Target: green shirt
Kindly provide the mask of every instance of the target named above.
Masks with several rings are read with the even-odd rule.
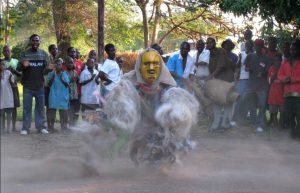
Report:
[[[11,60],[10,61],[4,60],[5,67],[7,68],[12,67],[15,71],[17,69],[18,61],[17,59],[11,58]]]

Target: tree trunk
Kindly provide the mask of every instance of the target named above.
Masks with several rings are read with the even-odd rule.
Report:
[[[149,37],[148,26],[148,21],[147,16],[146,5],[148,4],[149,0],[135,0],[140,9],[141,9],[143,18],[143,23],[144,39],[144,48],[147,48],[148,46]]]
[[[155,3],[155,10],[154,23],[153,30],[152,34],[151,45],[155,43],[156,43],[159,31],[160,22],[161,16],[161,12],[160,8],[163,1],[164,0],[157,0],[153,3]]]
[[[98,58],[99,62],[103,63],[104,59],[104,16],[105,6],[104,4],[105,0],[98,0]]]
[[[5,30],[4,41],[5,45],[8,44],[9,38],[9,27],[10,29],[9,20],[9,0],[7,0],[6,3],[6,9],[5,16],[6,14],[5,19]]]
[[[145,7],[141,8],[141,9],[143,17],[143,22],[144,38],[144,48],[147,48],[148,46],[148,42],[149,38],[147,37],[149,37],[148,28],[148,22],[147,18],[146,7]]]
[[[54,24],[57,41],[58,48],[61,52],[61,53],[60,57],[65,58],[66,58],[67,54],[67,50],[71,45],[71,38],[68,29],[67,12],[66,6],[66,2],[65,1],[57,0],[52,0],[52,8]]]

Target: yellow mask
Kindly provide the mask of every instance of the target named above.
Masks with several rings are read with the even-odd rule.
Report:
[[[151,51],[149,52],[145,52],[142,57],[142,62],[140,68],[142,79],[148,84],[153,84],[158,78],[160,76],[161,70],[160,56],[155,51]]]

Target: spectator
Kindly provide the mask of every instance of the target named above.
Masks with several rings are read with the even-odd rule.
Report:
[[[17,109],[19,106],[20,108],[20,100],[18,87],[17,82],[18,77],[21,77],[22,73],[18,71],[17,70],[18,60],[13,58],[11,58],[11,50],[9,46],[7,45],[3,47],[3,51],[5,68],[6,68],[11,71],[11,72],[14,76],[15,83],[11,85],[12,87],[14,103],[14,107],[12,111],[12,131],[16,131]]]
[[[69,118],[69,122],[70,126],[74,126],[77,120],[78,120],[78,116],[76,112],[80,111],[77,109],[77,104],[80,103],[78,96],[78,92],[77,87],[79,80],[79,78],[75,70],[74,69],[74,62],[73,58],[69,57],[66,58],[65,64],[67,69],[66,71],[68,75],[70,82],[69,86],[70,90],[70,105]]]
[[[268,75],[268,81],[270,85],[270,88],[268,97],[268,101],[270,116],[270,125],[274,127],[275,128],[279,128],[277,127],[283,128],[284,124],[283,119],[283,112],[284,114],[283,107],[284,102],[283,91],[283,85],[281,81],[277,79],[277,74],[281,64],[282,60],[282,55],[278,53],[277,55],[273,56],[272,62],[272,66],[269,68]],[[277,116],[278,112],[280,112],[280,116],[279,123],[278,122]]]
[[[87,68],[84,69],[80,75],[80,79],[79,82],[81,86],[82,91],[82,95],[80,100],[82,107],[82,112],[84,112],[86,110],[94,110],[99,107],[99,101],[97,97],[99,94],[99,87],[95,80],[96,76],[98,73],[99,72],[95,69],[94,68],[94,59],[90,58],[87,61]]]
[[[15,84],[14,76],[13,75],[9,70],[5,69],[4,62],[1,58],[0,60],[0,123],[1,131],[5,129],[5,122],[7,123],[6,128],[7,133],[11,133],[11,127],[12,113],[14,106],[14,102],[13,93],[11,85]],[[6,121],[5,119],[6,116]]]
[[[251,30],[250,29],[246,29],[243,34],[244,36],[244,42],[242,42],[240,46],[240,51],[242,51],[240,52],[245,51],[246,47],[245,49],[245,42],[251,40],[252,40],[253,35]]]
[[[76,58],[79,55],[74,47],[69,47],[67,51],[67,55],[73,59],[74,63],[74,68],[79,78],[81,74],[81,73],[85,68],[85,67],[84,63],[80,60]],[[77,86],[78,98],[78,100],[73,101],[72,105],[74,108],[75,114],[78,115],[80,110],[80,106],[81,90],[81,86],[79,83]],[[79,116],[75,116],[75,123],[78,120]],[[66,66],[64,66],[63,70],[67,70]]]
[[[95,63],[94,68],[99,71],[102,66],[102,64],[101,63],[97,63],[97,54],[96,50],[91,50],[88,55],[88,58],[90,58],[94,59]]]
[[[236,87],[238,92],[240,93],[240,98],[237,102],[235,108],[233,120],[239,122],[244,122],[248,112],[250,111],[250,115],[251,119],[254,123],[256,119],[256,115],[255,98],[253,95],[249,94],[250,90],[249,76],[249,72],[245,70],[245,60],[248,54],[254,53],[253,52],[254,43],[251,39],[245,42],[246,51],[242,51],[239,55],[239,59],[237,63],[237,68],[238,68],[236,77],[238,80]],[[253,105],[248,105],[251,104]]]
[[[266,51],[266,54],[270,60],[271,61],[275,55],[279,54],[278,50],[277,49],[277,38],[272,36],[268,38],[268,47]]]
[[[205,42],[202,40],[198,40],[196,44],[197,52],[193,59],[195,62],[194,68],[192,71],[193,73],[197,78],[199,81],[200,79],[202,86],[204,82],[203,82],[209,75],[209,69],[208,64],[209,66],[209,61],[210,51],[206,49],[205,48]]]
[[[36,34],[34,34],[29,37],[31,47],[23,52],[21,53],[18,66],[18,70],[22,71],[23,75],[22,74],[23,94],[23,125],[21,131],[21,135],[27,135],[29,131],[31,124],[32,98],[35,97],[35,125],[39,132],[43,134],[49,134],[45,125],[44,96],[44,77],[43,77],[45,70],[49,70],[53,69],[53,65],[49,65],[50,61],[48,54],[43,50],[39,49],[40,41],[40,37]]]
[[[68,111],[70,106],[69,101],[70,97],[69,92],[69,85],[70,81],[68,75],[68,74],[65,70],[63,73],[62,68],[63,61],[60,57],[54,62],[55,64],[55,70],[49,73],[49,78],[48,76],[50,89],[49,99],[49,103],[50,117],[49,117],[51,124],[51,128],[49,128],[49,131],[53,132],[55,131],[54,126],[55,119],[56,115],[56,110],[59,110],[61,129],[62,130],[67,130],[68,128]]]
[[[222,48],[217,48],[216,46],[216,42],[214,38],[209,37],[207,40],[206,50],[207,48],[210,52],[209,69],[210,74],[207,78],[207,80],[213,78],[214,78],[229,82],[233,82],[234,78],[234,70],[228,58],[227,58],[225,50]],[[221,127],[225,129],[230,127],[230,123],[232,116],[232,110],[233,104],[231,103],[224,105],[222,105],[215,103],[213,105],[213,122],[210,129],[212,131],[220,129],[220,123],[222,119]],[[222,116],[222,112],[223,110],[223,114]]]
[[[49,104],[49,98],[50,88],[48,84],[48,74],[44,76],[45,83],[44,81],[45,100],[46,111],[47,125],[48,129],[52,128],[55,126],[53,125],[51,125],[50,119],[51,113],[50,115]],[[51,44],[50,46],[49,44],[48,50],[50,54],[50,62],[52,65],[57,58],[58,60],[59,54],[58,49],[56,45],[55,44]],[[54,122],[52,123],[54,124]]]
[[[122,57],[121,56],[117,56],[119,57],[116,57],[116,61],[119,66],[120,71],[120,75],[121,79],[124,73],[123,72],[123,68],[122,70],[123,66],[123,62],[124,62]]]
[[[245,61],[246,71],[249,71],[250,93],[251,93],[255,96],[257,100],[256,103],[259,110],[259,113],[256,122],[256,128],[257,132],[262,132],[265,125],[265,116],[267,100],[268,92],[268,84],[267,77],[269,66],[269,60],[267,56],[263,54],[264,42],[264,40],[260,39],[256,39],[254,43],[255,51],[257,52],[250,54],[248,54]],[[251,105],[255,106],[255,104],[251,104]]]
[[[160,55],[161,57],[164,53],[163,52],[163,50],[161,46],[159,44],[155,43],[151,45],[151,48],[155,49]]]
[[[284,61],[281,66],[278,72],[278,79],[284,83],[284,92],[285,104],[284,108],[285,116],[285,120],[287,128],[291,130],[291,134],[293,138],[300,138],[300,40],[296,39],[291,45],[290,50],[290,58]]]
[[[160,55],[162,58],[165,64],[166,62],[167,64],[168,58],[164,56],[163,57],[164,53],[162,48],[159,44],[155,43],[151,45],[151,48],[155,49]]]
[[[188,54],[190,50],[190,44],[187,42],[182,42],[180,48],[180,52],[173,55],[168,61],[167,66],[171,74],[176,81],[177,82],[177,86],[181,87],[185,86],[183,84],[183,82],[189,78],[190,74],[194,73],[192,71],[194,68],[194,61],[192,57]]]
[[[280,50],[281,50],[281,52],[283,56],[283,61],[286,60],[290,57],[290,42],[286,42],[288,41],[284,42]]]
[[[222,42],[221,46],[224,50],[225,49],[227,57],[228,57],[231,62],[233,67],[236,68],[236,65],[238,61],[238,56],[234,53],[232,51],[235,47],[235,46],[231,39],[226,39],[226,40]]]
[[[80,50],[76,48],[76,57],[75,55],[76,60],[78,60],[82,62],[81,59],[81,55]]]
[[[80,75],[80,74],[84,69],[84,63],[80,60],[76,58],[78,55],[76,49],[73,47],[69,47],[67,50],[67,55],[72,58],[73,58],[75,66],[74,67],[76,68],[74,68],[78,75],[79,77]],[[64,65],[63,70],[66,70],[66,68]]]
[[[105,61],[103,65],[100,69],[100,71],[97,77],[96,76],[96,80],[101,79],[101,92],[102,96],[104,96],[109,92],[118,84],[121,79],[120,74],[120,70],[119,66],[115,60],[116,50],[114,45],[112,44],[106,44],[105,47],[105,52],[107,53],[108,57]]]

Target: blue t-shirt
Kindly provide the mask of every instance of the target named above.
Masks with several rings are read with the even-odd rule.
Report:
[[[175,73],[179,76],[184,78],[188,78],[193,69],[194,63],[194,62],[193,58],[189,55],[187,56],[187,60],[185,69],[183,69],[183,59],[179,52],[178,54],[175,54],[168,60],[167,67],[170,72],[174,72]],[[181,81],[177,78],[175,78],[175,80],[178,86],[182,86]]]
[[[69,108],[70,95],[69,86],[65,87],[65,86],[60,79],[61,78],[57,75],[55,75],[55,77],[51,86],[50,85],[49,104],[49,108],[65,110],[68,110]],[[62,73],[62,78],[68,85],[70,84],[70,80],[66,71]],[[48,80],[50,81],[54,75],[54,71],[53,71],[49,73]]]

